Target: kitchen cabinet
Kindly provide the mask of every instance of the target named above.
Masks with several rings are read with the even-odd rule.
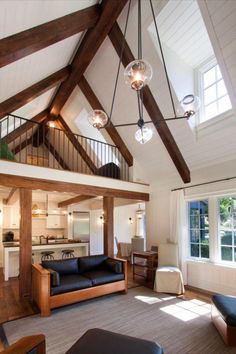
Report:
[[[50,215],[50,213],[46,219],[46,228],[49,229],[63,229],[65,226],[65,216],[63,215]]]
[[[7,206],[8,207],[3,207],[3,229],[19,229],[20,225],[20,218],[19,207],[15,207]]]

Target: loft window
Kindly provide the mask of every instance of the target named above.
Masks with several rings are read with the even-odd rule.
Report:
[[[231,109],[232,107],[230,100],[219,66],[215,60],[209,63],[203,67],[199,69],[200,87],[200,93],[202,105],[201,110],[200,119],[200,123],[204,122],[217,116]]]

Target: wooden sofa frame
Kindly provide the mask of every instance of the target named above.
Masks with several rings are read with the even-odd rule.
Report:
[[[24,337],[19,340],[13,344],[1,351],[1,354],[26,354],[33,350],[34,349],[35,354],[44,354],[46,353],[45,340],[45,336],[42,334],[38,334],[40,335],[35,335]]]
[[[41,316],[44,317],[50,316],[50,310],[58,307],[89,299],[116,292],[121,292],[127,293],[128,288],[127,267],[127,261],[119,258],[113,258],[120,261],[123,263],[123,268],[125,276],[125,280],[118,281],[83,289],[51,296],[50,291],[51,288],[50,283],[50,272],[39,264],[32,264],[32,294],[33,300],[37,305],[41,312]]]
[[[222,338],[226,345],[231,346],[236,346],[236,327],[227,325],[227,324],[224,319],[223,319],[221,314],[215,305],[212,303],[211,317],[213,323],[217,329]]]

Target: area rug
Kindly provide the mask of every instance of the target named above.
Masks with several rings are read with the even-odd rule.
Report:
[[[3,326],[9,345],[24,336],[42,333],[46,335],[47,354],[64,354],[81,335],[87,330],[91,328],[101,328],[112,331],[158,342],[164,349],[164,354],[213,354],[236,353],[235,348],[227,348],[224,344],[210,320],[210,305],[198,300],[182,300],[165,294],[160,295],[145,287],[139,287],[129,290],[127,295],[119,294],[115,294],[83,302],[73,305],[58,309],[52,311],[52,316],[43,319],[39,315],[35,315],[6,323]]]

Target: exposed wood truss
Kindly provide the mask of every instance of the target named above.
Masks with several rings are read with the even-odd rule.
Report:
[[[44,110],[32,118],[31,120],[27,121],[23,124],[14,130],[3,138],[3,141],[8,144],[10,143],[16,139],[21,135],[22,135],[25,133],[29,130],[34,128],[35,124],[35,122],[40,123],[41,123],[44,121],[48,114],[48,110]]]
[[[144,192],[129,191],[127,190],[110,188],[106,187],[99,187],[92,185],[79,184],[68,182],[63,182],[51,180],[46,180],[39,178],[26,177],[0,173],[1,186],[31,189],[40,189],[46,191],[53,191],[73,193],[85,195],[96,196],[105,196],[119,198],[131,199],[143,201],[149,201],[149,194]]]
[[[5,198],[3,201],[3,203],[6,205],[11,205],[15,203],[19,198],[19,189],[17,188],[12,188],[6,200]]]
[[[99,5],[95,5],[49,22],[13,35],[5,38],[0,41],[0,68],[35,52],[73,35],[94,26],[98,20],[100,12]]]
[[[58,208],[65,207],[69,205],[81,203],[81,202],[91,199],[96,198],[96,196],[88,196],[84,195],[81,195],[74,197],[63,201],[58,203]]]
[[[47,147],[49,151],[60,165],[64,170],[69,170],[70,172],[70,169],[68,165],[66,163],[62,158],[58,152],[55,148],[45,136],[45,138],[44,143],[46,147]]]
[[[62,108],[66,102],[70,95],[94,57],[101,44],[102,44],[122,10],[127,2],[127,0],[112,1],[110,0],[103,0],[101,6],[101,15],[94,28],[88,30],[85,35],[78,49],[72,62],[72,71],[68,78],[64,83],[60,85],[59,89],[51,105],[50,109],[50,113],[53,115],[58,116]]]
[[[70,67],[68,66],[58,71],[44,79],[22,91],[8,99],[0,103],[0,119],[1,119],[8,114],[16,110],[26,104],[58,84],[65,80],[68,76],[70,72]]]
[[[157,131],[180,175],[185,184],[190,182],[190,172],[188,167],[178,147],[160,110],[151,91],[148,86],[145,86],[143,93],[143,102],[146,109]],[[120,56],[123,40],[123,34],[116,22],[109,34],[109,37],[118,55]],[[126,41],[125,41],[124,45],[124,49],[122,57],[122,64],[126,67],[129,63],[135,59]],[[160,124],[157,123],[161,120],[164,122]]]
[[[133,157],[127,147],[125,143],[114,126],[113,125],[111,121],[108,127],[106,127],[106,130],[120,152],[126,161],[129,167],[133,165]],[[99,109],[105,111],[98,99],[97,97],[88,83],[84,76],[82,76],[78,84],[83,93],[91,106],[94,109]]]
[[[90,158],[85,150],[72,132],[71,130],[65,121],[60,115],[56,121],[56,123],[61,130],[63,130],[67,137],[69,139],[73,146],[77,151],[90,169],[95,175],[97,171],[97,168],[93,162]]]

